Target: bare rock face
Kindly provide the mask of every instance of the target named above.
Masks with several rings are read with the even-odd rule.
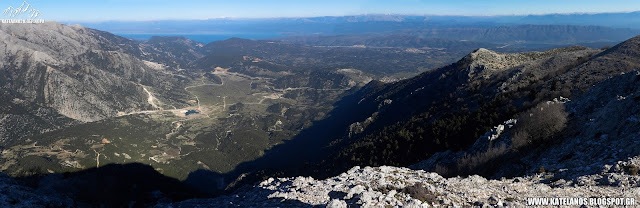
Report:
[[[488,79],[496,75],[500,72],[510,69],[515,69],[521,72],[531,70],[540,71],[536,73],[542,73],[555,66],[564,65],[573,61],[579,57],[585,56],[590,53],[597,53],[601,50],[575,46],[575,47],[560,48],[537,52],[513,53],[501,53],[482,48],[476,50],[464,57],[461,61],[468,63],[467,71],[471,80],[480,79]]]
[[[56,113],[80,122],[91,122],[118,115],[118,113],[127,113],[144,110],[149,110],[154,108],[148,101],[148,94],[145,90],[156,93],[155,97],[168,104],[179,105],[185,103],[181,100],[186,94],[177,78],[150,67],[136,57],[140,52],[139,46],[134,42],[108,33],[77,26],[69,26],[53,22],[49,22],[42,24],[0,24],[0,87],[8,96],[8,101],[15,98],[36,106],[54,109]],[[14,114],[17,112],[1,111],[1,115]],[[9,124],[0,124],[2,127]]]
[[[146,59],[174,68],[179,69],[187,67],[192,62],[205,56],[203,49],[204,44],[182,37],[163,37],[153,36],[148,40],[139,45],[142,52],[142,56]]]
[[[483,65],[491,69],[498,70],[513,67],[524,63],[530,61],[535,58],[531,56],[526,56],[522,54],[508,53],[499,53],[487,49],[481,48],[476,50],[468,55],[472,60],[474,60],[476,65]]]

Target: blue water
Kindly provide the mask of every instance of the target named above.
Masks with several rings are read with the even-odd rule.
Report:
[[[147,40],[153,36],[169,36],[174,37],[176,36],[181,37],[185,37],[189,39],[203,43],[208,43],[221,40],[224,40],[235,37],[237,38],[252,39],[256,40],[257,39],[264,39],[275,38],[283,36],[282,34],[274,33],[239,33],[217,34],[121,34],[115,34],[117,35],[136,40]]]
[[[193,114],[199,114],[199,112],[195,110],[189,110],[185,113],[185,117],[186,116]]]

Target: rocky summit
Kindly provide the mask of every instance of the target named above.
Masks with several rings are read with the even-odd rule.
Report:
[[[616,174],[615,178],[625,182],[618,185],[601,186],[591,185],[606,173],[586,176],[580,185],[558,187],[545,183],[548,179],[548,174],[540,174],[524,177],[517,177],[509,179],[489,180],[479,176],[444,178],[436,173],[397,167],[383,166],[379,167],[356,167],[338,176],[319,181],[310,177],[280,178],[270,178],[252,187],[246,188],[239,192],[232,195],[211,199],[194,199],[172,204],[161,204],[155,207],[321,207],[325,206],[333,208],[346,207],[523,207],[528,205],[527,199],[532,198],[572,197],[576,198],[603,197],[627,197],[636,198],[640,197],[640,177],[623,174]],[[626,186],[621,184],[633,184]]]

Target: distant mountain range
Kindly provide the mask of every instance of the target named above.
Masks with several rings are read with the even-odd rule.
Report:
[[[376,15],[336,16],[299,18],[276,18],[254,19],[230,18],[202,20],[169,20],[147,21],[66,22],[66,24],[80,24],[84,26],[116,33],[151,34],[178,34],[183,33],[198,34],[241,33],[278,33],[288,35],[304,35],[313,34],[332,35],[376,32],[376,33],[410,29],[471,27],[476,28],[481,28],[514,25],[532,24],[541,25],[574,25],[640,29],[640,12],[624,13],[572,14],[558,14],[514,16],[442,16]]]
[[[598,26],[552,25],[513,25],[483,28],[472,27],[458,28],[420,28],[408,29],[390,34],[359,34],[328,36],[316,35],[293,36],[278,38],[280,40],[298,42],[316,46],[345,46],[360,45],[378,47],[442,48],[457,49],[473,47],[477,48],[481,47],[504,51],[511,51],[519,49],[548,49],[562,46],[577,45],[600,47],[607,45],[612,45],[640,34],[640,30],[614,28]]]

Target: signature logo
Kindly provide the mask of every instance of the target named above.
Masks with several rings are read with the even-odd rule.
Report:
[[[4,10],[3,15],[10,18],[8,19],[0,19],[0,23],[45,23],[44,19],[35,19],[42,15],[41,11],[37,9],[26,1],[23,1],[19,7],[10,6]]]
[[[19,17],[26,16],[30,19],[34,19],[41,15],[41,11],[35,8],[30,4],[27,1],[23,1],[21,5],[18,7],[9,6],[8,8],[4,10],[3,15],[13,18]]]

